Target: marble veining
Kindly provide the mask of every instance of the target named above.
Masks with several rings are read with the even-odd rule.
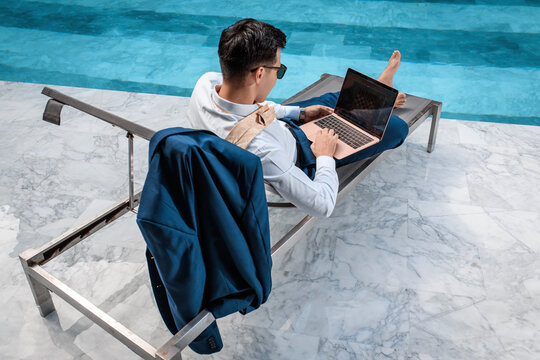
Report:
[[[540,220],[540,127],[441,120],[436,149],[431,155],[425,152],[430,123],[422,125],[403,146],[390,154],[346,199],[288,252],[273,259],[273,290],[266,304],[248,315],[234,314],[218,320],[225,348],[207,359],[535,359],[540,356],[540,233],[537,226]],[[135,354],[53,294],[57,312],[43,319],[38,314],[17,256],[22,250],[39,246],[127,196],[127,143],[124,132],[72,109],[64,108],[60,128],[40,120],[46,101],[40,85],[0,82],[0,129],[3,135],[0,145],[0,262],[4,269],[0,275],[0,352],[2,359],[138,359]],[[170,336],[159,315],[151,293],[144,256],[145,244],[135,224],[135,214],[128,214],[47,264],[46,269],[156,347],[164,343]],[[155,130],[184,124],[188,98],[76,88],[55,87],[66,93]],[[270,209],[273,243],[304,216],[296,209]],[[135,178],[137,188],[143,185],[147,166],[147,141],[135,138]],[[184,359],[204,358],[186,349]]]

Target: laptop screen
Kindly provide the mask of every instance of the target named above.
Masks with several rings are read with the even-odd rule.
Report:
[[[383,135],[394,105],[398,91],[390,87],[364,75],[352,69],[348,69],[335,109],[335,113],[364,130],[381,139]]]

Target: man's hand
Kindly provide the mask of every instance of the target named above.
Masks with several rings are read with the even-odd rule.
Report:
[[[311,146],[311,149],[315,157],[324,156],[328,156],[333,157],[337,145],[338,135],[334,133],[334,130],[325,128],[320,131],[317,135],[314,141]]]
[[[320,118],[329,114],[333,113],[333,109],[329,107],[321,105],[313,105],[305,108],[306,116],[305,120],[304,120],[306,123]]]

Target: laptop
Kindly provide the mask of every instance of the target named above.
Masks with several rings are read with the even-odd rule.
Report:
[[[398,94],[397,90],[365,75],[349,68],[345,77],[337,103],[333,113],[317,120],[304,124],[300,127],[309,139],[313,141],[320,130],[324,128],[333,129],[339,136],[337,147],[334,155],[335,159],[341,159],[362,150],[379,142],[383,136],[390,117]]]

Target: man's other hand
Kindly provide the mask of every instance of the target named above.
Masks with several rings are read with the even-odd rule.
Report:
[[[311,146],[311,149],[315,157],[324,156],[328,156],[333,157],[337,145],[338,135],[334,133],[334,130],[325,128],[320,131],[317,135],[314,141]]]
[[[334,112],[332,108],[326,106],[320,105],[313,105],[305,108],[306,116],[305,121],[306,123],[320,118],[324,116],[328,115]]]

